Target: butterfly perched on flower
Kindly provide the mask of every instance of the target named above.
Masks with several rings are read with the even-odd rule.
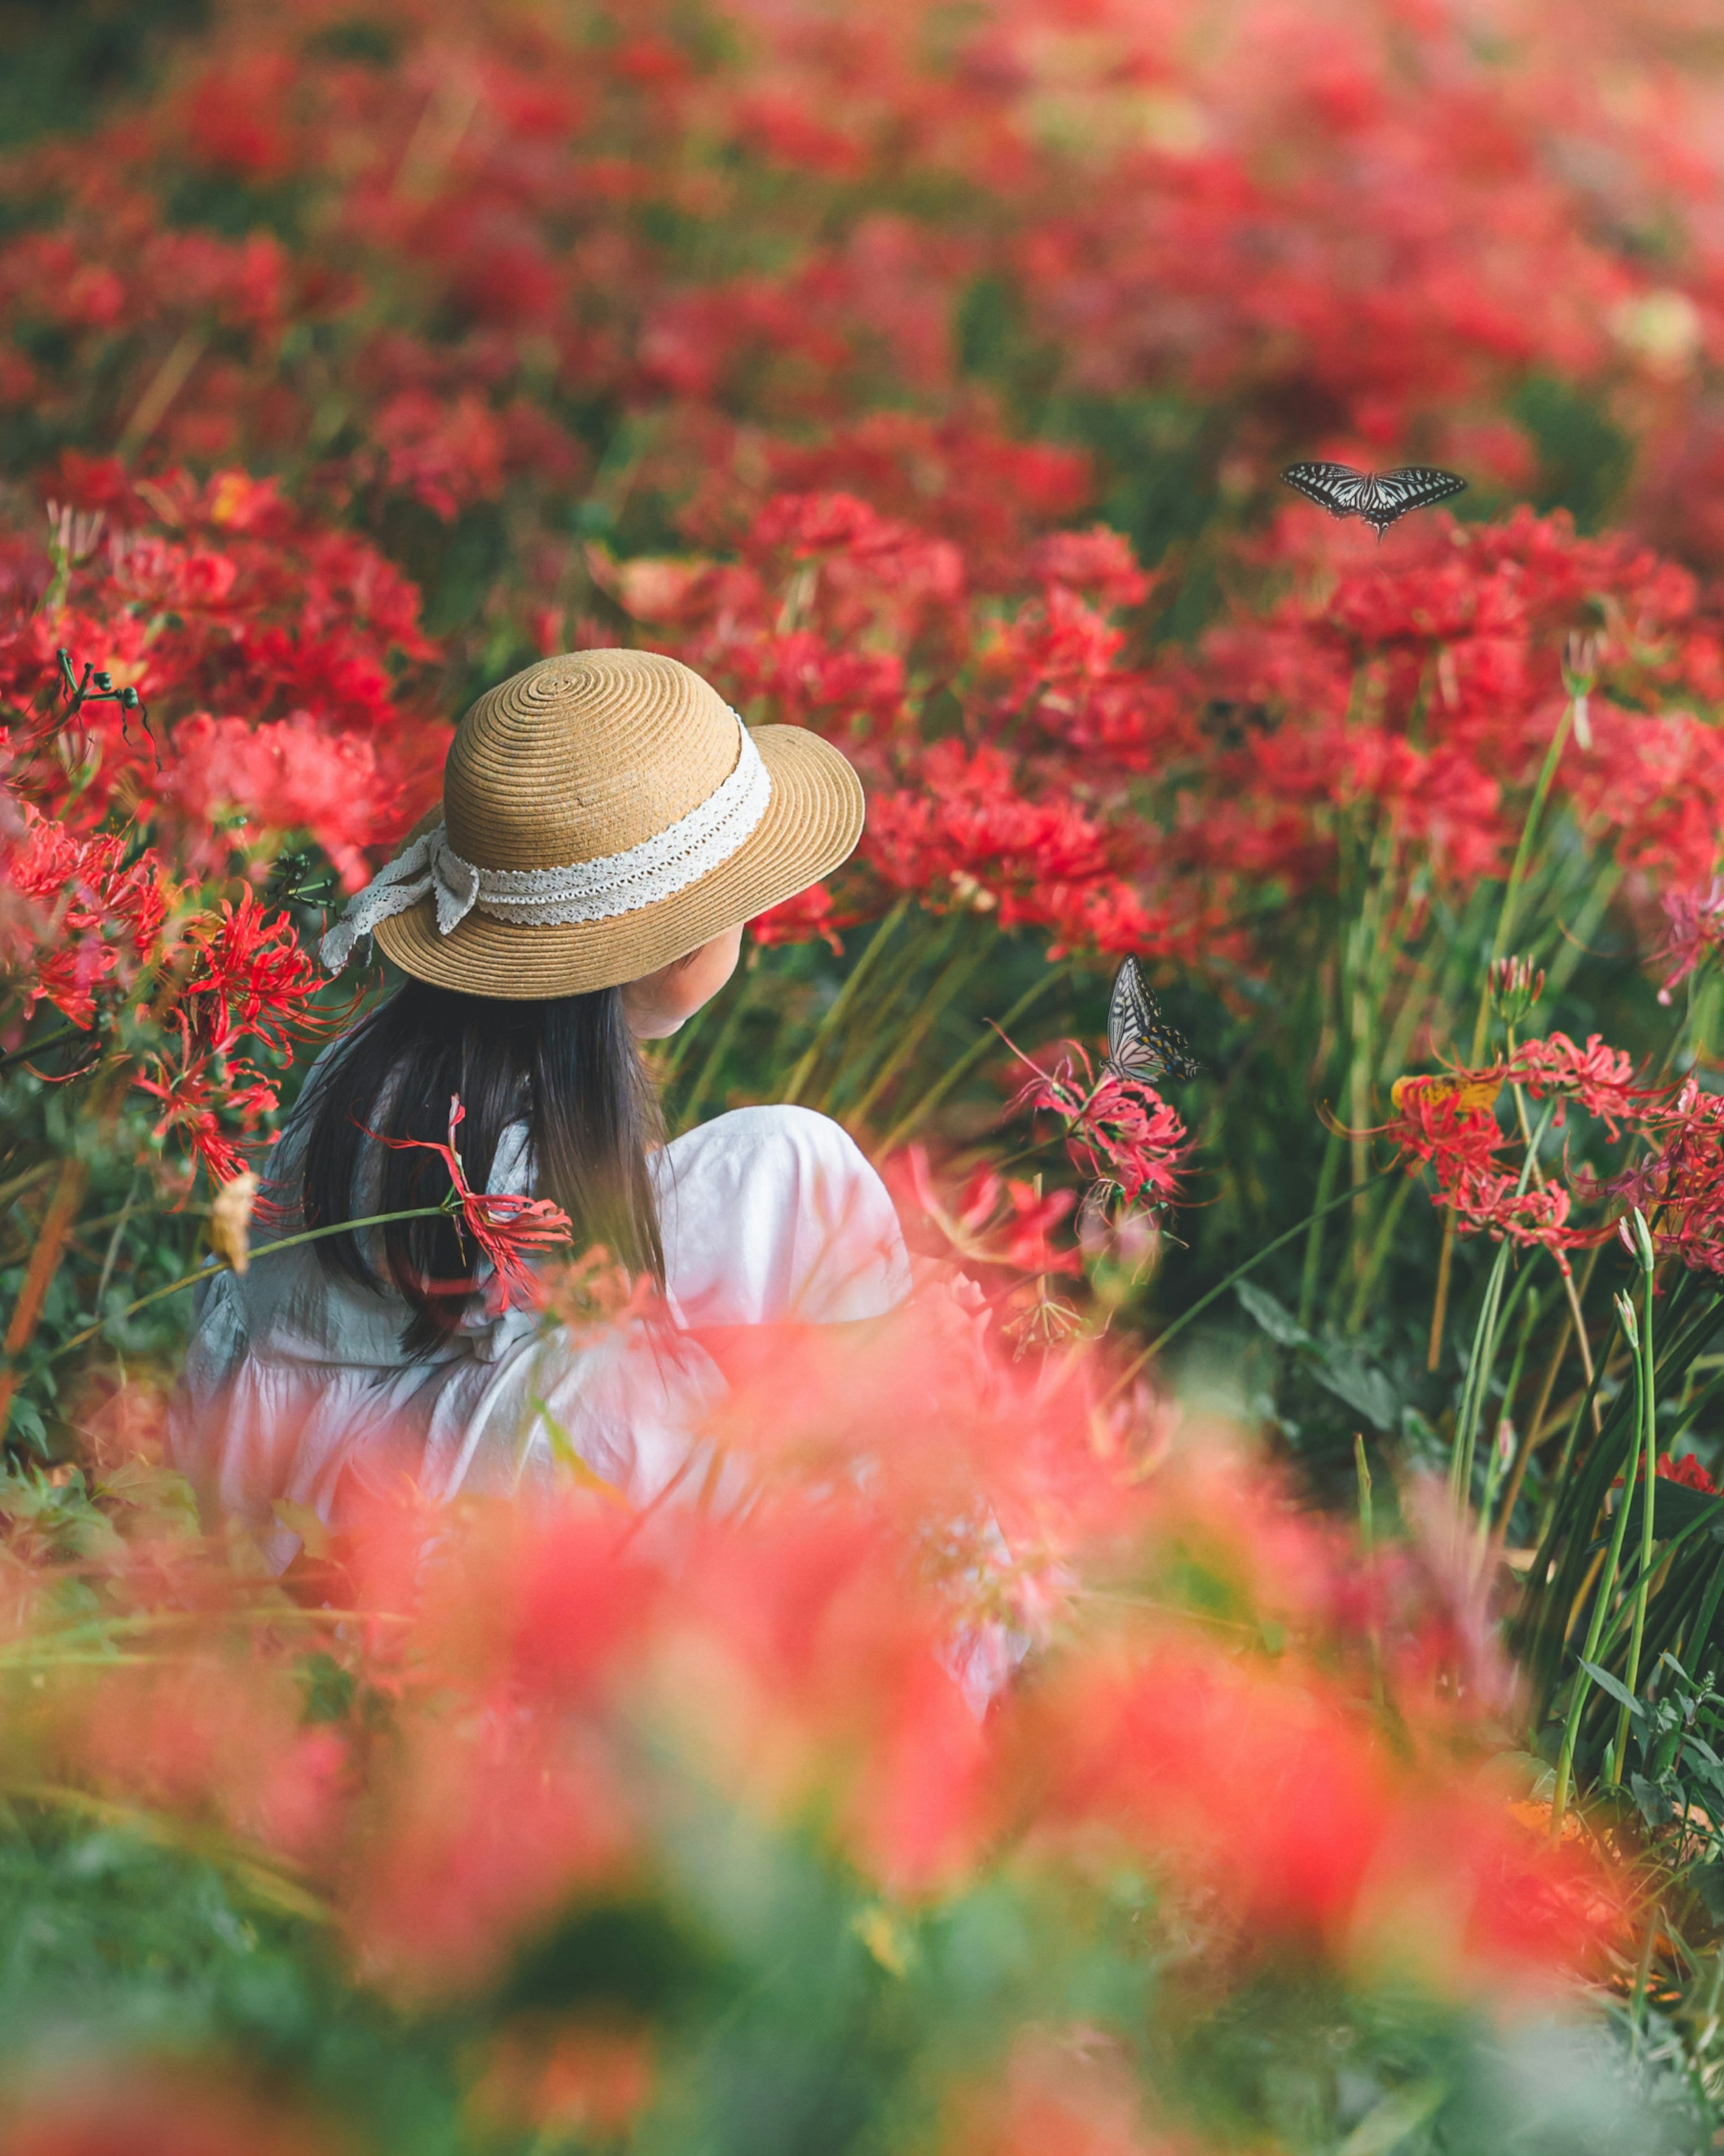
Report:
[[[1144,981],[1135,956],[1126,955],[1117,971],[1111,992],[1107,1021],[1108,1051],[1103,1070],[1118,1078],[1152,1083],[1165,1075],[1187,1080],[1195,1077],[1199,1067],[1186,1040],[1163,1019],[1155,997]]]
[[[1465,479],[1436,467],[1408,466],[1380,474],[1363,473],[1342,465],[1323,462],[1301,462],[1288,467],[1281,475],[1283,480],[1340,519],[1357,516],[1376,529],[1379,541],[1389,525],[1410,511],[1433,505],[1465,489]]]

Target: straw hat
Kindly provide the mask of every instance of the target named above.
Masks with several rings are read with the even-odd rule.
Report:
[[[782,725],[747,729],[710,684],[680,662],[658,653],[608,648],[543,660],[480,696],[460,722],[446,762],[444,800],[323,939],[324,963],[338,971],[366,933],[407,973],[450,988],[510,999],[546,998],[608,987],[649,973],[817,881],[850,855],[860,834],[865,806],[859,781],[842,753],[808,730]]]

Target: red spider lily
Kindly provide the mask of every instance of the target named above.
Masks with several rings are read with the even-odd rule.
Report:
[[[825,885],[816,885],[757,916],[748,924],[750,934],[757,942],[767,947],[782,942],[803,942],[822,939],[837,954],[843,949],[836,929],[845,923]]]
[[[1178,1194],[1180,1170],[1190,1147],[1187,1132],[1176,1111],[1146,1081],[1105,1070],[1098,1082],[1090,1057],[1080,1043],[1063,1043],[1068,1051],[1049,1073],[1031,1064],[1032,1075],[1009,1103],[1008,1111],[1050,1112],[1061,1118],[1069,1157],[1090,1178],[1116,1183],[1129,1206],[1147,1189],[1158,1202],[1171,1202]]]
[[[128,863],[126,840],[112,834],[81,838],[27,803],[18,806],[18,826],[0,847],[0,872],[8,903],[0,912],[0,945],[8,972],[24,979],[23,1018],[43,999],[52,1003],[74,1024],[87,1029],[94,1022],[98,990],[106,984],[124,990],[153,953],[167,914],[169,891],[161,860],[148,849]]]
[[[1696,970],[1708,953],[1724,945],[1724,878],[1714,877],[1709,884],[1666,892],[1660,900],[1669,923],[1666,938],[1654,956],[1674,964],[1659,992],[1659,1002],[1668,1006],[1672,1001],[1674,990]]]
[[[447,732],[403,703],[401,658],[421,665],[433,651],[417,626],[418,593],[372,547],[285,502],[273,483],[227,471],[203,485],[171,470],[138,492],[121,470],[68,455],[49,488],[65,505],[100,504],[113,527],[105,543],[69,567],[58,612],[35,606],[38,585],[21,578],[0,594],[0,698],[27,708],[54,665],[57,642],[100,654],[117,680],[137,685],[163,734],[161,758],[126,734],[113,707],[85,708],[76,723],[94,763],[73,790],[62,760],[38,752],[26,766],[31,792],[49,809],[76,798],[76,824],[85,829],[111,807],[149,815],[176,840],[176,857],[193,870],[227,875],[230,855],[217,829],[238,807],[259,833],[310,829],[352,885],[369,873],[366,850],[393,841],[431,794]]]
[[[9,2105],[9,2156],[228,2156],[242,2147],[255,2156],[324,2156],[346,2144],[340,2128],[274,2091],[265,2098],[242,2081],[209,2066],[93,2063],[88,2071],[52,2087],[18,2092]]]
[[[1188,1429],[1152,1468],[1142,1442],[1105,1443],[1080,1353],[1032,1376],[919,1306],[860,1338],[841,1328],[798,1328],[741,1341],[712,1437],[757,1471],[753,1502],[728,1518],[691,1509],[670,1532],[583,1504],[353,1499],[338,1645],[390,1723],[387,1743],[304,1723],[295,1647],[279,1624],[231,1623],[240,1581],[218,1545],[141,1558],[126,1540],[88,1562],[126,1610],[177,1613],[151,1656],[89,1672],[49,1661],[44,1687],[16,1686],[5,1704],[8,1754],[31,1772],[292,1856],[364,1974],[410,2000],[484,1985],[576,1897],[651,1891],[662,1825],[696,1789],[762,1832],[812,1835],[889,1894],[926,1897],[1030,1873],[1067,1895],[1114,1852],[1202,1908],[1235,1974],[1292,1954],[1328,1980],[1393,1965],[1424,1988],[1539,1989],[1565,1979],[1614,1912],[1609,1876],[1573,1850],[1553,1857],[1463,1763],[1500,1704],[1489,1626],[1479,1624],[1479,1675],[1454,1684],[1455,1615],[1410,1554],[1362,1569],[1350,1536],[1298,1510],[1219,1426]],[[1040,1655],[1033,1683],[1004,1687],[983,1717],[964,1695],[976,1625],[998,1620],[1020,1579],[1046,1609],[1082,1611]],[[1092,1569],[1115,1581],[1124,1563],[1143,1594],[1089,1596]],[[1394,1688],[1392,1723],[1370,1707],[1374,1684]],[[1366,1614],[1383,1649],[1362,1651]],[[991,1580],[975,1559],[992,1537]]]
[[[1521,1044],[1503,1069],[1507,1081],[1524,1085],[1531,1098],[1576,1099],[1588,1112],[1602,1119],[1613,1139],[1624,1124],[1637,1119],[1652,1096],[1633,1086],[1633,1060],[1624,1051],[1609,1048],[1598,1035],[1590,1035],[1583,1050],[1561,1033]],[[1559,1105],[1555,1120],[1560,1125],[1563,1111]]]
[[[1478,1982],[1487,1969],[1520,1979],[1585,1953],[1617,1922],[1617,1912],[1590,1864],[1550,1859],[1484,1789],[1451,1782],[1440,1799],[1444,1845],[1439,1855],[1423,1812],[1424,1784],[1398,1770],[1386,1749],[1347,1712],[1334,1687],[1315,1672],[1284,1666],[1273,1675],[1185,1639],[1152,1636],[1136,1641],[1131,1655],[1095,1656],[1024,1702],[1022,1741],[1041,1762],[1048,1825],[1111,1830],[1187,1888],[1199,1888],[1215,1912],[1247,1939],[1414,1964],[1422,1953],[1446,1961],[1421,1971],[1427,1980]],[[1444,1942],[1413,1920],[1439,1871],[1458,1918]]]
[[[1703,1092],[1691,1075],[1674,1094],[1659,1100],[1643,1117],[1643,1130],[1652,1149],[1649,1158],[1600,1186],[1600,1193],[1627,1208],[1638,1207],[1647,1219],[1655,1251],[1677,1256],[1688,1267],[1724,1276],[1724,1096]]]
[[[1434,1170],[1436,1203],[1452,1209],[1462,1233],[1486,1232],[1495,1239],[1542,1245],[1560,1256],[1570,1204],[1568,1189],[1520,1188],[1521,1177],[1501,1165],[1510,1142],[1491,1108],[1502,1086],[1503,1069],[1398,1080],[1392,1094],[1398,1116],[1384,1130],[1412,1167],[1428,1163]]]
[[[494,1316],[507,1307],[536,1307],[541,1296],[530,1262],[538,1253],[567,1245],[573,1232],[569,1215],[550,1201],[516,1194],[477,1194],[469,1187],[454,1136],[466,1112],[457,1095],[451,1096],[448,1142],[388,1138],[367,1132],[393,1149],[429,1149],[443,1160],[449,1174],[458,1226],[470,1233],[493,1274],[485,1291],[487,1312]]]
[[[304,1005],[321,983],[310,955],[300,945],[291,919],[285,912],[267,913],[250,891],[235,906],[224,901],[219,917],[206,916],[193,922],[182,947],[195,960],[180,992],[176,1014],[200,1046],[214,1055],[226,1054],[242,1034],[253,1034],[282,1055],[289,1053],[291,1031],[303,1021]]]
[[[1655,1479],[1665,1480],[1702,1495],[1713,1496],[1720,1494],[1713,1477],[1694,1454],[1686,1454],[1677,1460],[1661,1453],[1655,1462]],[[1644,1482],[1645,1466],[1644,1456],[1638,1460],[1636,1471],[1637,1480]],[[1618,1474],[1610,1485],[1613,1491],[1624,1488],[1624,1477]]]
[[[159,1143],[171,1136],[178,1138],[218,1187],[231,1182],[247,1168],[247,1144],[254,1138],[264,1117],[274,1113],[280,1102],[276,1085],[245,1061],[186,1051],[179,1058],[166,1055],[145,1059],[134,1074],[131,1084],[161,1104],[152,1134]]]
[[[901,1171],[915,1204],[938,1231],[951,1250],[962,1260],[978,1265],[1003,1266],[1031,1276],[1071,1273],[1080,1268],[1076,1250],[1057,1250],[1048,1240],[1049,1233],[1071,1211],[1075,1199],[1069,1189],[1043,1194],[1029,1181],[1004,1178],[991,1168],[980,1168],[968,1179],[952,1209],[938,1192],[925,1147],[911,1144],[901,1158]]]
[[[1507,1060],[1486,1068],[1403,1078],[1392,1090],[1396,1117],[1384,1130],[1410,1164],[1433,1168],[1436,1202],[1453,1209],[1461,1229],[1548,1248],[1562,1264],[1564,1250],[1603,1240],[1638,1206],[1650,1223],[1655,1250],[1694,1268],[1724,1275],[1724,1096],[1705,1093],[1692,1075],[1675,1087],[1635,1086],[1630,1058],[1592,1035],[1583,1049],[1562,1034],[1521,1044]],[[1598,1118],[1610,1142],[1634,1139],[1648,1150],[1634,1165],[1603,1175],[1583,1163],[1565,1165],[1562,1178],[1543,1183],[1509,1165],[1514,1140],[1498,1124],[1493,1106],[1504,1086],[1523,1086],[1532,1099],[1554,1099],[1557,1122],[1572,1100]],[[1584,1225],[1571,1217],[1576,1203],[1614,1208],[1602,1221]]]

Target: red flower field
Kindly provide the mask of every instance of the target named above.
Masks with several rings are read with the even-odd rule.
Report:
[[[179,2151],[916,2150],[1087,2156],[1703,2147],[1719,2118],[1724,1774],[1719,1282],[1724,1279],[1724,79],[1711,22],[1680,0],[993,1],[658,0],[223,0],[66,5],[1,30],[0,747],[1,1808],[0,2147],[38,2156]],[[207,1266],[248,1266],[259,1168],[313,1058],[384,983],[331,983],[313,957],[325,926],[434,803],[452,726],[474,696],[543,654],[619,644],[687,660],[750,721],[812,727],[843,747],[869,795],[862,845],[835,875],[754,922],[735,983],[649,1062],[673,1130],[750,1101],[796,1101],[838,1117],[882,1164],[916,1258],[918,1297],[880,1336],[728,1340],[701,1502],[639,1512],[572,1455],[556,1504],[280,1513],[286,1573],[162,1466],[162,1422]],[[469,1187],[454,1103],[423,1180],[491,1264],[495,1300],[593,1335],[652,1322],[653,1297],[540,1199]],[[1293,459],[1452,467],[1467,490],[1374,536],[1278,485]],[[1195,1066],[1128,1075],[1104,1037],[1109,983],[1135,956]]]

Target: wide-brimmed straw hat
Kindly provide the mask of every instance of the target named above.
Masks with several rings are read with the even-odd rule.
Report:
[[[666,654],[608,648],[543,660],[480,696],[460,722],[447,759],[443,802],[323,939],[324,963],[338,971],[366,933],[406,973],[449,988],[510,999],[546,998],[602,988],[647,975],[820,880],[854,850],[864,821],[861,784],[843,754],[814,733],[783,724],[749,729],[702,677]]]

